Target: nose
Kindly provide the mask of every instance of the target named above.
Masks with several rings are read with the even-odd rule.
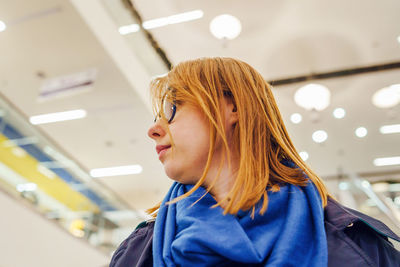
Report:
[[[163,124],[162,120],[158,119],[160,120],[156,120],[154,124],[150,127],[147,133],[150,138],[154,140],[155,140],[160,137],[164,136],[166,132],[162,124]]]

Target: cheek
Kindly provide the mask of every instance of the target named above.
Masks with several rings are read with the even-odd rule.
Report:
[[[181,132],[174,136],[175,150],[171,154],[170,160],[164,164],[165,171],[168,177],[179,182],[192,184],[196,183],[203,173],[207,161],[209,150],[209,139],[208,132],[203,130],[201,131],[189,131]]]

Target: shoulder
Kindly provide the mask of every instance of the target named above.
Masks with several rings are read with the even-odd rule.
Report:
[[[120,245],[114,253],[112,259],[110,263],[110,267],[135,266],[152,266],[152,243],[154,226],[155,220],[148,220],[150,221],[145,221],[139,224],[136,228]]]
[[[400,258],[400,252],[395,249],[389,239],[400,241],[399,236],[394,233],[390,228],[380,221],[360,212],[353,210],[342,205],[329,197],[328,203],[324,211],[324,220],[328,246],[328,260],[330,266],[336,266],[349,264],[357,266],[399,266]]]

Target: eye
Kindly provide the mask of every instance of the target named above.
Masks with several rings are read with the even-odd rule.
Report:
[[[165,99],[163,103],[163,112],[165,117],[168,122],[172,121],[174,113],[175,113],[176,109],[176,105],[167,99]]]

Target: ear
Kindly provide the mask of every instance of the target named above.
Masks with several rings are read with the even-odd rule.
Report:
[[[225,118],[227,126],[233,126],[237,123],[238,119],[238,114],[236,106],[232,98],[224,98],[224,104]]]

